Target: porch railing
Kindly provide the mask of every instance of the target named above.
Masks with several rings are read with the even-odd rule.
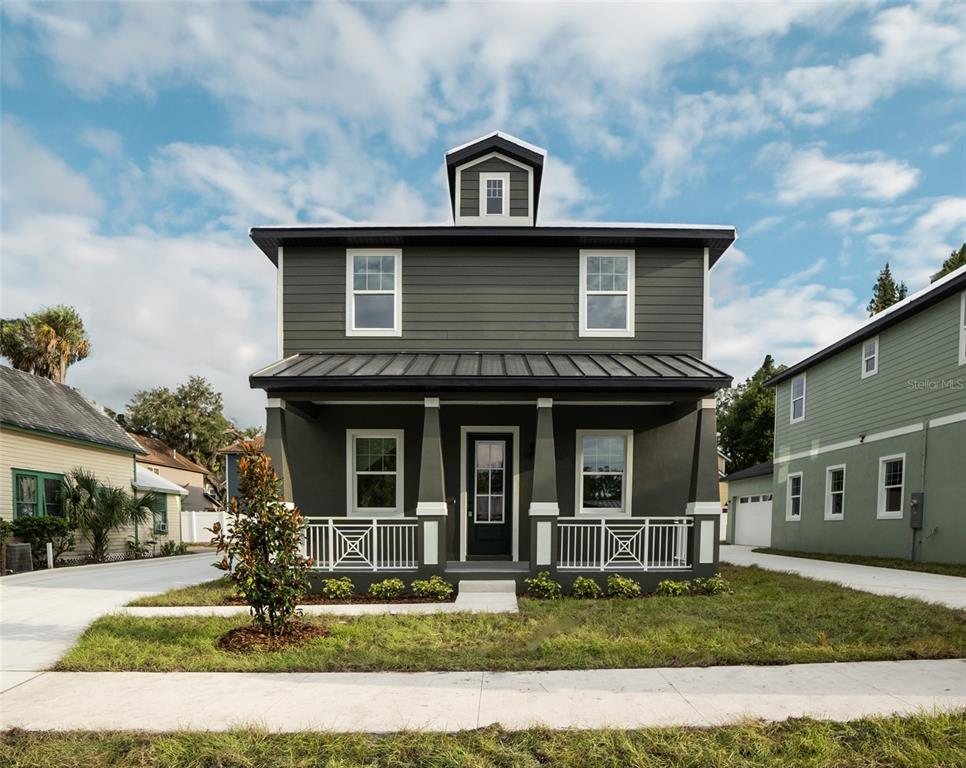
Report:
[[[594,519],[558,518],[558,570],[635,571],[664,571],[685,570],[691,567],[689,549],[689,534],[693,526],[693,519],[686,517],[643,517],[618,519],[608,518]]]
[[[377,518],[369,519],[308,517],[306,521],[304,537],[304,554],[315,562],[313,568],[329,571],[391,571],[414,570],[418,567],[417,538],[418,520],[406,518]]]

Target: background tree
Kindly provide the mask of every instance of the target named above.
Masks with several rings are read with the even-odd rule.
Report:
[[[933,276],[933,282],[961,267],[966,265],[966,242],[959,249],[951,252],[949,258],[944,261],[940,270],[937,274]]]
[[[729,458],[728,472],[737,471],[768,460],[772,458],[775,402],[775,390],[764,383],[787,367],[783,365],[776,367],[772,356],[767,354],[760,368],[743,383],[719,393],[717,407],[717,424],[719,435],[719,447]]]
[[[81,317],[73,307],[65,305],[55,305],[21,317],[0,321],[0,353],[9,360],[14,368],[45,377],[60,383],[65,383],[68,367],[90,355],[91,346]]]
[[[866,308],[870,317],[879,313],[898,302],[906,298],[908,291],[904,282],[896,283],[888,263],[884,267],[880,272],[873,289],[872,297]]]

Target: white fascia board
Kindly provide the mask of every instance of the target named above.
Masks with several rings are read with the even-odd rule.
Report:
[[[521,147],[545,157],[547,154],[547,150],[523,140],[508,133],[497,130],[478,137],[458,146],[451,148],[446,151],[444,156],[447,157],[451,154],[458,152],[473,145],[491,138],[496,137],[502,138]]]

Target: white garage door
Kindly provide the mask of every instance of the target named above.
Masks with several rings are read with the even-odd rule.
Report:
[[[770,546],[771,540],[771,528],[772,494],[739,497],[735,509],[735,543],[740,545],[761,546]]]

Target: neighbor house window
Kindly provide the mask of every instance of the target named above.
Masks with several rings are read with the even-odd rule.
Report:
[[[878,370],[878,349],[879,345],[878,336],[863,342],[862,349],[862,360],[861,377],[865,378],[876,374]]]
[[[623,251],[581,250],[579,256],[580,261],[579,272],[579,336],[634,337],[634,251]]]
[[[154,533],[167,533],[168,529],[167,502],[167,494],[157,493],[151,506],[153,527]]]
[[[402,475],[403,461],[403,432],[399,430],[350,430],[347,434],[348,497],[350,505],[350,514],[373,517],[403,515]]]
[[[845,465],[827,467],[826,479],[825,520],[840,520],[844,518],[845,481],[846,469]]]
[[[879,458],[879,481],[877,517],[882,518],[901,518],[903,514],[904,474],[904,454]]]
[[[628,430],[577,431],[577,465],[578,469],[576,495],[579,502],[579,512],[587,514],[630,514],[630,472],[632,464],[632,432]]]
[[[960,322],[959,351],[959,364],[962,365],[966,364],[966,292],[961,293]]]
[[[794,423],[804,420],[805,416],[806,376],[804,373],[792,379],[791,386],[790,421]]]
[[[509,216],[509,197],[510,173],[480,173],[480,216]]]
[[[801,519],[802,507],[802,501],[803,479],[802,473],[788,474],[787,486],[786,521],[797,521]]]
[[[350,336],[401,336],[401,251],[396,249],[347,249],[346,302],[346,334]]]
[[[14,498],[14,517],[39,516],[51,515],[58,516],[63,516],[61,493],[63,485],[63,475],[25,470],[13,470]]]

